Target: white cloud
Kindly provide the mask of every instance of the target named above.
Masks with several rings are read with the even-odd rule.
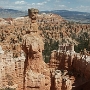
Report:
[[[74,8],[70,8],[68,9],[72,11],[73,9]]]
[[[43,5],[47,3],[48,2],[40,2],[42,3],[37,3],[37,5]]]
[[[59,5],[59,7],[67,7],[64,5]]]
[[[75,0],[78,1],[80,3],[79,6],[77,6],[78,4],[76,6],[74,5],[76,4],[72,5],[72,2],[64,0],[63,1],[61,0],[42,0],[42,2],[35,3],[37,2],[31,1],[34,3],[30,3],[31,0],[26,2],[26,0],[0,0],[0,6],[3,8],[8,8],[20,10],[27,10],[29,8],[36,8],[40,10],[66,10],[79,11],[86,12],[90,12],[90,5],[89,4],[90,0],[85,0],[87,1],[83,0]],[[81,3],[84,2],[85,2],[85,4]]]
[[[43,3],[37,3],[37,5],[43,5]]]
[[[69,4],[71,3],[69,2],[68,2]]]
[[[76,10],[81,11],[83,10],[83,12],[90,12],[90,6],[86,6],[82,5],[77,7],[76,6]]]
[[[63,5],[58,5],[54,4],[54,8],[52,9],[57,10],[63,10],[67,9],[67,6],[66,6],[62,4]]]
[[[26,2],[24,1],[16,1],[15,4],[26,4]]]
[[[41,6],[47,3],[46,0],[45,2],[37,3],[33,3],[30,5],[34,6],[38,6],[36,7]]]
[[[32,5],[35,5],[35,3],[32,3]]]

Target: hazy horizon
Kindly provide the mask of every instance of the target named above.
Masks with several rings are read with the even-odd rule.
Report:
[[[27,0],[0,0],[0,6],[1,8],[12,9],[25,11],[26,10],[29,8],[36,8],[40,10],[40,11],[51,10],[63,10],[76,11],[85,12],[89,12],[90,14],[90,8],[89,10],[90,6],[90,0],[73,0],[75,1],[71,0],[36,0],[38,1],[34,0],[33,1]]]

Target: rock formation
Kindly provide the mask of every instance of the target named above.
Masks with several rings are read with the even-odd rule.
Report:
[[[90,70],[89,72],[90,64],[90,56],[86,50],[86,48],[82,53],[84,54],[82,55],[81,56],[79,52],[79,54],[75,52],[72,46],[73,45],[69,45],[72,47],[68,47],[65,45],[66,46],[62,45],[58,45],[60,46],[58,51],[53,52],[51,55],[50,63],[49,64],[50,68],[54,69],[55,70],[61,70],[62,72],[61,76],[61,80],[62,84],[58,84],[61,85],[61,89],[60,90],[70,90],[74,89],[73,85],[75,85],[75,90],[81,90],[77,88],[79,87],[80,89],[80,85],[83,85],[85,83],[89,83],[90,81],[89,82],[90,76]],[[74,78],[70,79],[72,76],[76,77],[76,81]],[[67,47],[67,50],[63,48],[62,50],[62,47]],[[60,89],[53,89],[55,90],[59,90]],[[57,78],[53,79],[56,80],[56,79]],[[54,76],[55,78],[55,73]],[[72,81],[75,80],[74,82]],[[78,85],[76,84],[79,83]],[[61,50],[60,48],[61,46]],[[84,88],[83,86],[82,88]],[[60,76],[59,77],[60,79]],[[54,85],[55,87],[55,84]]]
[[[39,11],[36,9],[28,9],[28,12],[29,16],[25,17],[20,17],[13,19],[11,23],[9,22],[11,21],[5,21],[5,19],[1,19],[0,26],[0,89],[11,88],[18,90],[74,90],[82,90],[80,89],[88,90],[90,83],[89,78],[90,80],[90,51],[87,51],[87,49],[82,49],[80,53],[76,53],[74,49],[74,44],[78,44],[77,43],[76,39],[82,39],[82,41],[88,41],[88,50],[90,42],[89,44],[90,30],[90,26],[88,23],[87,25],[83,24],[71,24],[58,15],[52,14],[38,14]],[[43,59],[44,59],[46,58],[50,59],[50,63],[45,63]],[[47,52],[45,54],[44,52],[44,57],[41,53],[45,51]],[[44,48],[44,41],[46,46]],[[52,47],[53,44],[56,47]],[[50,55],[51,53],[50,58],[49,57],[49,53]]]
[[[50,71],[47,67],[47,66],[43,60],[42,55],[42,51],[44,48],[44,44],[42,39],[43,38],[39,36],[37,27],[36,18],[38,16],[36,16],[38,12],[36,9],[29,9],[28,12],[29,12],[29,16],[31,20],[30,30],[26,31],[28,32],[23,38],[23,43],[22,47],[26,55],[26,57],[24,69],[25,69],[24,74],[25,74],[24,83],[25,86],[24,87],[25,90],[33,90],[31,89],[37,90],[41,90],[45,89],[46,90],[50,90]]]

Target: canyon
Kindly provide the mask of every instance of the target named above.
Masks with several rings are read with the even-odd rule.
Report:
[[[28,16],[24,17],[20,17],[13,19],[9,18],[5,20],[1,18],[0,21],[0,72],[0,89],[7,90],[5,89],[20,90],[89,90],[90,88],[90,42],[90,24],[80,24],[74,23],[74,24],[69,22],[60,16],[52,13],[48,14],[42,13],[44,14],[38,14],[40,10],[36,9],[32,8],[33,9],[28,9]],[[84,47],[80,48],[80,52],[76,52],[75,49],[75,45],[78,45],[79,43],[77,39],[78,38],[82,38],[80,35],[84,33],[84,35],[87,31],[87,38],[85,35],[83,40],[88,41],[88,49],[84,48]],[[58,42],[58,46],[54,48],[49,48],[47,51],[47,49],[53,42]],[[46,60],[49,55],[49,59],[48,63],[45,63],[45,58]],[[47,43],[47,48],[45,48],[45,43]],[[45,55],[42,55],[44,51]],[[49,54],[47,53],[50,52]]]

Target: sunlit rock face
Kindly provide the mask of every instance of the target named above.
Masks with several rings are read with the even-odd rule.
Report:
[[[24,82],[25,80],[24,85],[25,85],[24,88],[26,90],[42,90],[47,89],[45,90],[50,90],[50,71],[48,67],[47,69],[47,66],[43,60],[42,55],[42,51],[44,48],[44,44],[42,39],[43,38],[39,36],[38,32],[38,28],[36,20],[36,16],[38,12],[38,10],[34,9],[29,9],[28,12],[29,12],[29,16],[31,20],[30,29],[24,37],[23,35],[23,43],[22,47],[26,55],[25,67],[23,68],[25,69],[24,73],[26,77],[23,79],[25,79]]]

